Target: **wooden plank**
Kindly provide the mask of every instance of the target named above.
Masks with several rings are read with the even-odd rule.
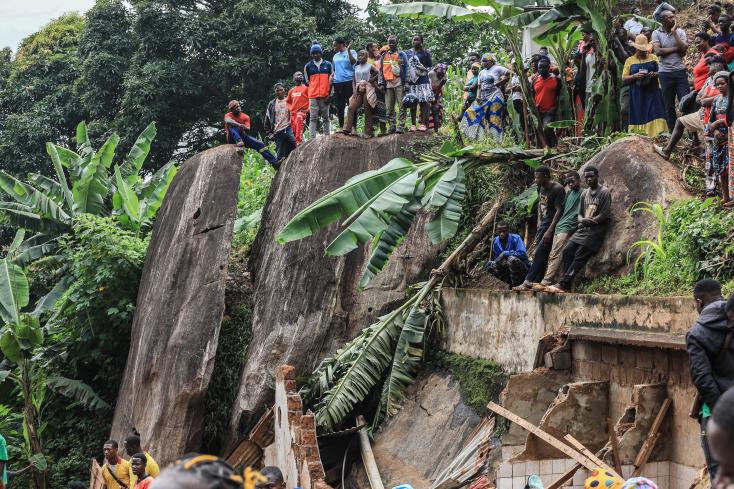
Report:
[[[517,424],[528,431],[574,460],[578,463],[590,470],[592,470],[598,466],[586,456],[575,450],[565,443],[525,420],[499,405],[493,402],[489,402],[487,408],[496,413]]]
[[[577,464],[560,476],[545,489],[560,489],[564,484],[567,480],[571,479],[578,470],[582,468],[582,465],[577,463]]]
[[[670,406],[671,402],[669,398],[666,398],[651,427],[641,449],[634,462],[635,468],[632,475],[634,477],[639,477],[644,466],[648,460],[660,435],[659,431]]]
[[[365,416],[359,415],[357,418],[357,425],[365,425],[358,433],[362,458],[365,470],[367,474],[369,483],[372,489],[384,489],[384,487],[371,447],[367,431]]]
[[[614,424],[610,418],[607,418],[608,428],[610,436],[610,440],[609,442],[611,445],[614,465],[616,469],[617,473],[621,473],[621,463],[619,453],[619,444]]]
[[[577,440],[571,435],[567,434],[564,438],[575,448],[595,463],[596,463],[598,467],[602,468],[612,473],[618,477],[622,478],[620,474],[591,452],[581,443]]]

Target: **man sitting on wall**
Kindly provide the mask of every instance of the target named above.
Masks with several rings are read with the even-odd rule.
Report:
[[[526,275],[530,265],[525,246],[523,240],[518,234],[510,233],[508,222],[502,221],[497,224],[497,237],[494,238],[490,259],[485,265],[485,269],[490,273],[511,286],[515,286],[521,284]]]

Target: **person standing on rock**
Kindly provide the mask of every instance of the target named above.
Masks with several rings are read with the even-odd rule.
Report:
[[[583,174],[588,187],[581,195],[579,207],[577,230],[570,239],[563,252],[563,274],[559,283],[546,289],[549,292],[561,293],[570,291],[574,280],[589,260],[602,246],[611,218],[611,191],[599,183],[598,168],[589,165],[584,169]]]
[[[568,171],[565,176],[566,189],[563,213],[555,229],[552,247],[549,255],[547,268],[543,279],[539,285],[533,287],[534,290],[543,291],[548,287],[556,283],[556,279],[562,266],[562,256],[564,248],[577,228],[580,199],[582,192],[580,188],[581,184],[579,172],[574,171]]]
[[[497,235],[493,242],[490,259],[486,263],[484,268],[491,274],[511,286],[515,286],[521,284],[528,271],[530,264],[525,245],[522,238],[517,234],[509,232],[509,226],[506,221],[502,221],[497,224]]]
[[[146,455],[143,453],[136,453],[131,456],[131,467],[135,480],[131,489],[148,489],[153,482],[154,478],[145,470],[148,462]]]
[[[365,50],[361,50],[358,54],[358,63],[354,68],[353,93],[349,101],[348,115],[345,123],[341,129],[344,134],[356,135],[357,118],[359,109],[363,107],[365,120],[364,129],[364,137],[369,138],[373,137],[373,112],[376,108],[377,102],[377,96],[375,88],[375,84],[378,74],[377,70],[373,65],[368,63],[368,52]]]
[[[398,40],[397,36],[392,35],[388,37],[388,51],[383,54],[380,60],[380,67],[378,77],[378,87],[385,92],[385,100],[388,123],[388,134],[405,132],[406,117],[405,108],[401,105],[405,91],[407,79],[407,70],[408,60],[406,54],[402,51],[398,49]],[[396,127],[396,103],[399,108]]]
[[[318,132],[318,125],[321,120],[323,135],[330,135],[330,130],[329,109],[331,90],[331,79],[334,72],[332,63],[323,59],[323,50],[318,41],[313,41],[310,50],[310,54],[312,58],[304,67],[304,73],[305,81],[308,85],[309,108],[310,114],[309,132],[312,139],[315,138]]]
[[[534,102],[539,112],[540,118],[540,128],[544,137],[545,146],[554,148],[557,144],[555,130],[548,125],[555,119],[556,109],[560,93],[561,85],[557,76],[553,75],[550,71],[550,59],[542,55],[537,64],[538,69],[538,73],[534,75],[531,80],[531,85],[533,90]]]
[[[275,142],[278,162],[279,166],[296,147],[296,141],[291,126],[291,114],[286,99],[285,88],[282,83],[276,83],[274,87],[275,97],[267,106],[265,121],[265,128],[269,138]]]
[[[718,466],[717,460],[712,456],[707,435],[708,424],[713,410],[724,392],[734,386],[734,344],[732,344],[732,318],[734,318],[734,299],[724,300],[719,282],[712,279],[704,279],[694,285],[693,294],[699,318],[686,335],[686,348],[689,358],[689,367],[692,381],[697,390],[697,399],[690,415],[698,417],[701,428],[701,443],[711,480],[716,478]]]
[[[358,54],[352,47],[352,43],[346,44],[344,37],[338,37],[333,41],[333,46],[335,53],[333,59],[334,74],[332,79],[334,95],[334,99],[339,127],[343,127],[345,120],[345,110],[354,92],[353,83]]]
[[[429,72],[433,65],[431,52],[425,49],[422,35],[415,35],[412,40],[413,47],[406,52],[408,59],[408,70],[409,92],[417,97],[420,110],[419,114],[418,125],[416,125],[416,114],[419,112],[417,107],[411,108],[411,119],[412,123],[410,131],[418,130],[423,132],[427,131],[429,120],[431,104],[434,101],[435,97],[429,76]]]
[[[671,11],[665,10],[660,15],[661,28],[654,30],[652,40],[654,53],[659,61],[659,81],[662,92],[668,130],[673,131],[676,118],[676,96],[679,102],[690,90],[687,73],[683,60],[688,49],[687,38],[683,29],[679,28],[676,22],[675,14]]]
[[[293,75],[294,85],[288,93],[286,100],[291,116],[291,128],[294,134],[295,140],[297,145],[301,145],[306,122],[308,118],[309,108],[308,88],[304,83],[304,77],[303,73],[299,71]]]
[[[240,103],[236,100],[231,100],[228,105],[229,112],[225,114],[224,119],[226,138],[228,144],[235,144],[238,146],[253,149],[261,154],[266,161],[277,168],[277,160],[275,156],[269,152],[265,144],[249,134],[250,128],[250,117],[241,111]]]
[[[161,473],[158,465],[149,452],[143,450],[141,446],[141,441],[139,435],[132,434],[127,436],[124,442],[124,448],[127,455],[131,457],[131,465],[133,457],[137,454],[143,454],[145,457],[144,468],[144,472],[153,477],[156,477]],[[138,477],[133,469],[130,482],[133,487]]]
[[[536,249],[531,267],[523,283],[512,289],[516,291],[530,291],[536,283],[540,282],[544,277],[553,242],[556,227],[563,213],[565,194],[563,186],[551,179],[551,170],[546,166],[540,166],[534,170],[535,182],[538,188],[539,197],[538,208],[538,228],[535,241]]]
[[[105,484],[107,489],[126,489],[131,487],[130,479],[132,475],[130,463],[119,456],[118,453],[119,446],[117,440],[108,440],[103,444],[104,464],[101,469]]]

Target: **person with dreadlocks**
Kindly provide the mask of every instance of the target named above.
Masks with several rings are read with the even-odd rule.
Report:
[[[155,479],[150,489],[256,489],[257,484],[268,483],[271,478],[255,471],[245,470],[244,474],[240,473],[225,461],[215,456],[210,455],[188,454],[183,457],[172,466],[163,472],[160,477]],[[282,484],[282,489],[286,484]]]
[[[241,111],[240,103],[236,100],[231,100],[228,105],[229,112],[224,115],[225,133],[227,143],[256,150],[272,165],[277,168],[278,165],[276,157],[268,151],[267,146],[261,141],[250,135],[250,117]]]
[[[131,455],[131,466],[132,472],[136,478],[132,489],[149,489],[154,479],[153,477],[146,472],[147,459],[145,454],[141,452]]]

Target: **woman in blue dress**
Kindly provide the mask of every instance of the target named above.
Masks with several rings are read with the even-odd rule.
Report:
[[[630,86],[629,130],[643,133],[649,136],[654,137],[668,130],[665,118],[665,112],[663,98],[658,79],[658,58],[651,53],[652,45],[644,34],[639,34],[630,45],[636,49],[635,54],[627,58],[623,69],[622,78],[623,83]]]
[[[498,80],[494,75],[500,71],[485,68],[479,74],[477,98],[466,111],[463,116],[461,124],[462,131],[467,138],[476,140],[491,137],[497,141],[501,141],[503,136],[503,118],[506,107],[504,96],[496,84]],[[484,54],[483,62],[491,59],[489,54]]]
[[[418,131],[426,131],[428,126],[431,104],[435,99],[434,94],[429,77],[430,68],[433,66],[431,53],[424,48],[423,43],[423,37],[420,35],[415,35],[412,40],[413,49],[407,51],[408,60],[408,70],[409,92],[415,95],[418,99],[420,110],[420,123],[418,127]],[[416,108],[412,106],[411,111],[412,124],[410,131],[416,131]]]

